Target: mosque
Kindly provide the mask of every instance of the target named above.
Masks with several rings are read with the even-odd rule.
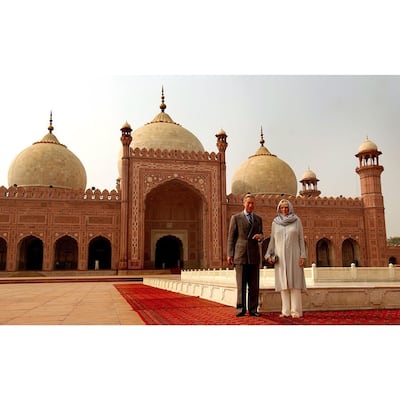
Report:
[[[206,152],[197,137],[167,115],[164,94],[162,92],[160,111],[151,121],[134,131],[127,122],[121,127],[121,147],[116,188],[109,190],[87,188],[86,171],[81,161],[55,136],[51,114],[48,132],[39,140],[20,152],[9,166],[8,187],[0,186],[0,270],[5,272],[28,271],[67,271],[108,270],[123,274],[135,270],[151,270],[193,268],[226,268],[226,237],[231,215],[242,210],[242,196],[248,192],[255,194],[258,214],[263,217],[265,240],[262,245],[263,252],[267,248],[270,225],[280,198],[289,198],[303,222],[307,249],[307,264],[315,263],[317,267],[349,266],[353,263],[358,266],[383,267],[400,259],[400,248],[387,246],[384,204],[381,188],[381,175],[384,168],[379,163],[380,152],[376,144],[367,139],[360,146],[355,156],[358,160],[356,171],[360,178],[361,194],[359,198],[321,197],[316,174],[308,168],[301,178],[302,190],[297,194],[298,180],[290,166],[267,149],[261,130],[259,146],[234,172],[230,193],[226,194],[226,168],[227,134],[221,129],[216,135],[216,152]]]

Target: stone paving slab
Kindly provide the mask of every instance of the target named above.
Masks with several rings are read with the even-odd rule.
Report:
[[[60,283],[25,283],[0,285],[0,324],[5,325],[145,325],[140,317],[131,308],[119,293],[112,282],[82,282]]]

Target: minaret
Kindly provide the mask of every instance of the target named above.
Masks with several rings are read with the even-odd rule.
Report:
[[[228,146],[227,139],[227,135],[225,131],[221,128],[216,135],[217,141],[216,145],[219,151],[218,156],[219,163],[220,187],[220,191],[221,211],[220,216],[219,227],[220,243],[223,243],[228,234],[226,225],[225,221],[227,220],[227,212],[226,189],[226,162],[225,153]],[[225,248],[223,246],[223,254],[222,258],[225,260],[226,259]],[[221,262],[221,267],[223,264]]]
[[[217,138],[217,144],[216,144],[219,151],[220,152],[223,159],[225,162],[225,152],[228,145],[227,140],[227,136],[226,132],[222,129],[219,129],[221,130],[215,135]]]
[[[379,163],[379,156],[382,154],[374,143],[367,138],[359,148],[358,152],[355,156],[359,159],[359,165],[356,170],[360,177],[361,191],[361,195],[364,211],[364,225],[367,251],[367,255],[366,259],[361,261],[366,264],[365,266],[387,266],[386,251],[387,246],[383,195],[381,188],[381,175],[384,169]]]
[[[129,238],[128,231],[129,205],[129,159],[130,145],[132,141],[132,135],[131,137],[132,127],[126,122],[121,129],[121,140],[123,148],[122,157],[121,180],[120,191],[121,189],[121,225],[120,248],[120,254],[119,269],[129,269],[128,238]]]
[[[321,193],[320,189],[319,191],[316,183],[320,180],[316,178],[316,174],[309,168],[308,169],[303,175],[301,181],[300,179],[300,183],[302,183],[302,190],[299,192],[300,196],[305,197],[318,197]]]

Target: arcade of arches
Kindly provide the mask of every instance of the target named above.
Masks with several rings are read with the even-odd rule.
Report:
[[[190,260],[194,265],[201,257],[202,246],[192,246],[197,252],[191,250],[189,259],[187,255],[188,249],[188,242],[201,243],[201,197],[184,186],[175,183],[155,190],[148,198],[149,209],[153,211],[146,214],[146,231],[150,237],[147,256],[148,266],[160,269],[180,268],[184,267],[184,260]],[[334,246],[330,240],[323,238],[316,243],[316,266],[321,267],[336,266],[340,265],[347,267],[354,263],[359,267],[360,252],[358,243],[350,238],[343,241],[342,246],[342,263],[337,263],[334,251]],[[43,264],[43,241],[34,236],[28,236],[21,240],[18,246],[18,269],[27,271],[42,270]],[[54,270],[73,270],[78,268],[78,242],[70,236],[63,236],[54,243]],[[89,242],[88,269],[111,269],[111,246],[110,241],[103,237],[96,237]],[[7,245],[5,240],[0,238],[0,270],[6,270]],[[269,237],[262,244],[262,252],[265,252],[269,242]],[[170,202],[162,202],[166,198],[170,198]],[[393,258],[390,262],[397,262]],[[172,231],[176,234],[167,233]]]
[[[328,267],[337,266],[350,267],[352,263],[359,267],[360,252],[358,243],[354,240],[349,238],[343,241],[341,249],[342,257],[341,263],[337,261],[335,254],[333,243],[328,238],[324,238],[317,241],[315,250],[316,258],[315,262],[317,267]],[[264,240],[262,247],[262,252],[264,255],[269,245],[270,238]],[[309,254],[307,242],[306,240],[306,253]],[[262,262],[264,266],[269,267],[267,263]],[[309,260],[309,265],[313,262]]]
[[[18,251],[17,260],[18,271],[39,271],[43,269],[44,250],[43,241],[35,236],[30,235],[22,239],[17,246]],[[54,243],[54,261],[53,270],[74,270],[78,269],[78,244],[76,240],[69,236],[63,236]],[[87,269],[100,269],[104,270],[111,269],[111,246],[110,241],[102,237],[96,237],[89,242]],[[7,244],[4,239],[0,238],[0,270],[6,270],[7,248]]]
[[[359,261],[360,257],[359,250],[359,245],[355,240],[351,239],[347,239],[343,241],[342,246],[342,260],[341,264],[336,262],[336,258],[334,252],[334,248],[331,241],[325,238],[318,240],[316,247],[316,265],[320,267],[326,267],[338,265],[341,265],[345,267],[349,267],[353,263],[359,266]]]

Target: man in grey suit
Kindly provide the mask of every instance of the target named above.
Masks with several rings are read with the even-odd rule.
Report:
[[[227,244],[227,261],[229,265],[234,265],[236,271],[237,293],[237,317],[246,315],[246,295],[248,286],[248,310],[250,316],[261,316],[258,312],[259,284],[259,275],[260,253],[259,243],[263,238],[263,230],[261,217],[254,213],[255,203],[255,196],[249,193],[244,196],[243,203],[243,211],[232,216],[230,221]]]

